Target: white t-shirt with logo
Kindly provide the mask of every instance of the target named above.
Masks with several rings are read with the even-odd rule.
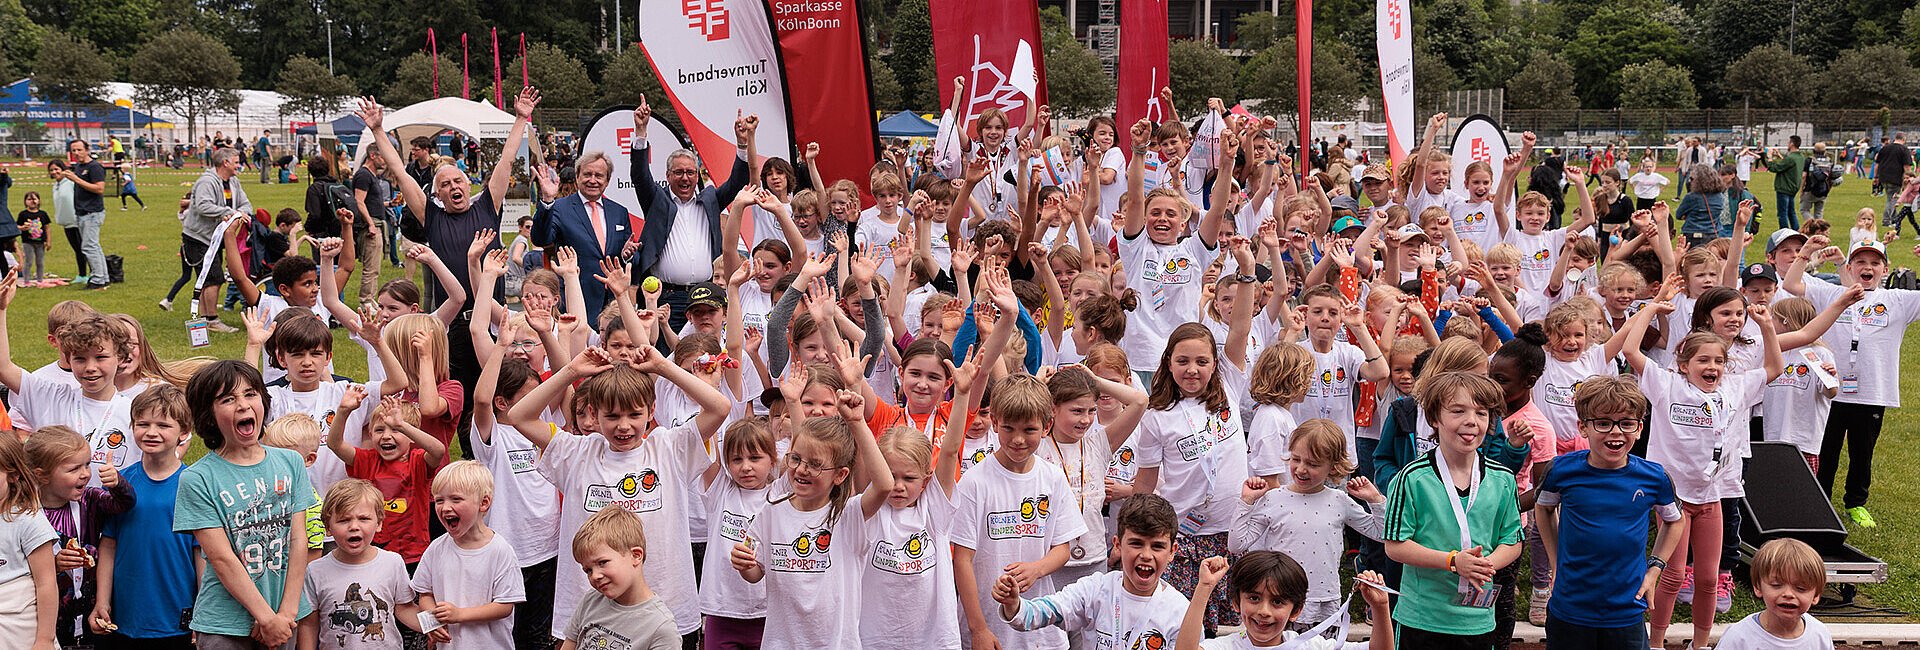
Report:
[[[1809,345],[1783,352],[1784,371],[1767,385],[1761,402],[1764,440],[1791,443],[1804,454],[1816,454],[1820,452],[1833,401],[1817,370],[1823,364],[1834,365],[1834,352],[1822,345]]]
[[[1645,433],[1649,441],[1647,458],[1663,465],[1674,483],[1676,496],[1687,503],[1700,504],[1714,503],[1722,499],[1745,496],[1739,460],[1749,454],[1748,416],[1751,405],[1765,387],[1765,369],[1723,375],[1715,391],[1703,392],[1681,375],[1650,362],[1641,374],[1640,384],[1652,403],[1652,416]],[[1715,464],[1716,448],[1720,461]]]
[[[1920,317],[1920,291],[1881,288],[1866,292],[1864,299],[1848,308],[1821,338],[1834,352],[1838,377],[1858,376],[1858,392],[1848,393],[1843,387],[1835,402],[1896,408],[1900,406],[1899,388],[1901,349],[1907,327]],[[1805,297],[1818,309],[1823,309],[1841,296],[1847,289],[1808,277],[1805,286]],[[1858,353],[1852,352],[1856,335],[1858,339]]]
[[[740,487],[722,470],[702,494],[702,504],[709,512],[706,551],[701,559],[703,572],[699,587],[700,610],[705,615],[744,619],[766,617],[766,588],[764,579],[761,583],[749,583],[732,567],[730,557],[734,546],[746,541],[748,528],[768,504],[771,487],[750,490]],[[786,490],[782,482],[780,488],[783,494]]]
[[[1494,219],[1494,204],[1490,201],[1471,201],[1463,200],[1450,206],[1450,216],[1453,227],[1459,239],[1464,242],[1470,241],[1479,246],[1483,253],[1502,241],[1503,237]]]
[[[1147,409],[1137,430],[1135,443],[1139,468],[1160,468],[1155,492],[1167,499],[1182,516],[1181,530],[1190,535],[1205,535],[1225,532],[1229,529],[1241,486],[1247,476],[1247,442],[1242,429],[1238,406],[1229,398],[1226,409],[1215,411],[1197,399],[1185,398],[1163,410]],[[1237,394],[1229,387],[1228,395]]]
[[[316,492],[323,495],[335,483],[348,477],[346,463],[328,449],[325,442],[341,399],[348,389],[359,384],[343,380],[319,382],[315,390],[303,392],[293,390],[290,386],[269,386],[267,390],[271,402],[268,424],[287,414],[303,413],[313,417],[321,426],[322,438],[315,461],[306,468],[310,481]],[[377,391],[377,386],[369,392],[369,399],[349,415],[342,436],[345,443],[354,447],[361,446],[367,417],[376,407],[372,393]]]
[[[960,619],[951,558],[947,556],[953,519],[951,499],[936,481],[930,481],[916,504],[902,509],[885,503],[865,524],[871,551],[867,554],[862,602],[874,605],[861,608],[861,640],[868,648],[925,648],[929,650],[956,650],[961,647]],[[920,615],[902,617],[898,610],[883,603],[908,605]]]
[[[289,309],[305,309],[321,319],[321,322],[331,325],[332,317],[329,311],[316,305],[299,307],[292,306],[281,296],[262,292],[259,296],[256,305],[257,314],[261,322],[271,324],[280,312]],[[269,355],[263,349],[259,366],[264,381],[269,384],[278,381],[286,376],[285,368],[275,368]],[[335,370],[330,360],[323,372],[331,375]],[[377,361],[377,357],[370,358],[370,365]]]
[[[1555,264],[1569,233],[1565,228],[1544,231],[1537,235],[1529,234],[1516,225],[1505,234],[1504,242],[1514,244],[1520,251],[1520,284],[1524,288],[1542,291],[1549,285]]]
[[[862,211],[857,226],[857,245],[872,245],[879,249],[882,253],[877,270],[878,275],[887,279],[889,283],[893,282],[894,267],[893,259],[895,254],[911,254],[913,241],[900,236],[899,229],[899,221],[911,218],[902,207],[896,207],[896,223],[889,224],[878,217],[878,207],[870,207]]]
[[[834,521],[828,522],[828,506],[809,512],[798,511],[791,499],[769,505],[748,525],[748,535],[753,539],[758,563],[766,570],[762,582],[767,594],[765,631],[760,647],[766,650],[789,650],[862,647],[858,614],[861,610],[863,564],[869,545],[858,499],[850,499]]]
[[[985,435],[979,438],[963,437],[963,445],[958,467],[962,478],[968,470],[987,461],[999,448],[996,434],[990,431]]]
[[[1036,452],[1037,457],[1060,469],[1075,499],[1067,502],[1078,508],[1086,522],[1088,530],[1071,543],[1068,566],[1085,566],[1104,563],[1108,553],[1102,510],[1105,495],[1104,482],[1110,453],[1104,426],[1095,421],[1076,443],[1060,443],[1050,437],[1039,445]]]
[[[90,486],[99,486],[98,467],[110,465],[120,472],[140,461],[142,454],[132,441],[131,402],[139,390],[119,391],[109,401],[87,398],[78,384],[46,380],[34,373],[21,373],[20,397],[14,404],[15,410],[23,414],[38,427],[62,425],[70,427],[87,439],[91,452],[91,462],[95,469],[89,482]]]
[[[1453,206],[1465,200],[1451,189],[1445,189],[1436,194],[1426,192],[1422,181],[1422,186],[1417,188],[1407,199],[1405,204],[1413,221],[1418,224],[1421,212],[1430,206],[1438,206],[1446,210],[1451,214]]]
[[[1067,646],[1065,633],[1055,627],[1026,633],[1016,631],[996,614],[1000,605],[992,596],[992,584],[1010,563],[1036,561],[1057,545],[1068,544],[1085,532],[1085,519],[1072,510],[1073,495],[1058,467],[1036,458],[1024,474],[1008,470],[995,455],[973,468],[955,487],[952,544],[975,550],[973,561],[979,602],[989,628],[1005,650],[1032,649],[1063,649]],[[1036,597],[1053,593],[1056,587],[1050,575],[1036,579],[1026,595]]]
[[[1015,618],[1016,624],[1024,627],[1057,619],[1059,628],[1080,633],[1087,647],[1104,649],[1169,648],[1177,641],[1189,600],[1165,581],[1159,581],[1152,596],[1143,597],[1129,592],[1124,585],[1127,571],[1111,571],[1084,577],[1050,595],[1024,601]],[[997,618],[999,613],[997,607],[992,615]]]
[[[691,422],[678,427],[653,429],[635,449],[622,452],[611,451],[607,439],[597,434],[584,436],[556,434],[536,463],[539,471],[561,491],[559,536],[569,541],[587,519],[606,507],[619,507],[638,514],[644,525],[649,551],[644,569],[649,586],[669,602],[682,635],[700,628],[700,620],[683,491],[690,483],[688,476],[705,468],[710,462],[702,446],[699,432]],[[565,633],[574,609],[589,587],[581,571],[558,571],[554,592],[555,599],[552,630],[556,637]],[[569,545],[562,566],[577,566]]]
[[[1355,384],[1359,380],[1358,369],[1365,363],[1366,353],[1357,346],[1335,340],[1327,352],[1316,351],[1311,343],[1303,344],[1314,360],[1313,374],[1309,379],[1304,399],[1288,407],[1297,422],[1318,418],[1330,419],[1349,433],[1348,442],[1350,457],[1353,451],[1354,402]]]
[[[1297,427],[1297,421],[1292,412],[1283,406],[1275,404],[1260,404],[1255,410],[1248,430],[1249,464],[1249,474],[1253,476],[1268,476],[1285,473],[1290,455],[1290,445],[1291,435]]]
[[[1120,237],[1120,256],[1129,277],[1127,284],[1138,292],[1138,308],[1128,313],[1127,335],[1122,342],[1134,371],[1153,371],[1171,333],[1178,325],[1199,320],[1203,272],[1218,253],[1217,249],[1206,246],[1199,236],[1188,237],[1168,246],[1154,243],[1144,229],[1137,236],[1129,238],[1123,232]]]
[[[1604,348],[1600,345],[1589,345],[1573,362],[1560,362],[1548,353],[1542,373],[1531,391],[1531,400],[1552,425],[1557,437],[1563,440],[1579,437],[1579,418],[1576,411],[1573,396],[1575,388],[1584,380],[1598,376],[1611,376],[1616,374],[1617,367],[1604,356]]]
[[[560,513],[559,496],[555,487],[538,469],[539,450],[514,427],[496,421],[489,439],[472,436],[474,459],[487,467],[494,480],[492,507],[488,514],[489,525],[514,547],[521,567],[527,567],[557,557],[559,543],[558,528]],[[554,436],[564,436],[554,427]]]
[[[38,379],[69,385],[78,388],[78,382],[73,377],[70,371],[60,367],[57,361],[46,364],[30,373]],[[8,389],[7,394],[7,404],[11,405],[9,415],[16,429],[30,432],[36,428],[27,417],[19,405],[20,393]]]

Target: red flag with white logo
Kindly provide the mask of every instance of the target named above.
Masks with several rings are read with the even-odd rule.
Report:
[[[1120,18],[1119,51],[1116,110],[1120,131],[1124,132],[1139,119],[1145,118],[1156,124],[1166,120],[1169,115],[1159,96],[1159,89],[1170,86],[1168,15],[1167,0],[1125,0],[1121,7]]]
[[[806,80],[788,88],[787,100],[793,115],[794,142],[803,150],[807,142],[816,142],[822,145],[816,163],[829,184],[834,179],[855,179],[861,186],[878,157],[878,136],[868,79],[858,0],[769,0],[783,65],[790,78]],[[803,160],[790,160],[798,168],[804,168]],[[743,230],[751,225],[751,220],[743,221]]]
[[[936,80],[943,107],[950,106],[954,96],[953,79],[960,76],[964,81],[960,128],[970,128],[974,118],[988,108],[998,108],[1007,113],[1013,126],[1019,127],[1026,119],[1026,99],[1021,87],[1035,87],[1034,105],[1046,104],[1044,69],[1039,49],[1041,42],[1037,2],[1010,0],[929,0],[936,59]],[[1015,62],[1023,44],[1030,53],[1033,78],[1014,80]]]

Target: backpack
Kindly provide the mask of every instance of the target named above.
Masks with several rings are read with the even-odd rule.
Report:
[[[1825,198],[1831,190],[1833,185],[1831,171],[1825,166],[1810,166],[1806,175],[1804,189],[1809,195],[1820,198]]]

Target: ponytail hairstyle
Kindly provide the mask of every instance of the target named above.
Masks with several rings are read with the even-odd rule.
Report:
[[[1514,338],[1505,343],[1494,353],[1495,357],[1512,359],[1530,387],[1544,373],[1546,358],[1544,347],[1549,342],[1544,327],[1537,323],[1527,323],[1516,332]]]
[[[178,388],[186,385],[189,375],[163,363],[154,350],[144,332],[144,325],[130,315],[122,313],[108,314],[109,319],[117,321],[128,333],[128,348],[125,353],[133,360],[140,378],[160,381]],[[188,422],[182,421],[181,426],[187,426]]]
[[[16,435],[0,436],[0,472],[4,472],[8,496],[0,504],[0,520],[11,522],[19,515],[29,514],[39,510],[38,486],[34,478],[24,445]]]
[[[1124,336],[1126,328],[1126,312],[1130,311],[1128,302],[1103,294],[1088,298],[1081,303],[1075,315],[1075,326],[1085,328],[1099,335],[1102,342],[1111,343],[1118,343]],[[1128,299],[1134,298],[1129,288]]]
[[[1744,309],[1745,303],[1745,296],[1736,289],[1724,287],[1710,287],[1699,296],[1695,304],[1691,319],[1690,332],[1712,331],[1712,312],[1720,306],[1738,301]],[[1732,341],[1742,345],[1751,345],[1754,341],[1750,338],[1742,336],[1735,336]]]
[[[1056,372],[1047,380],[1046,385],[1052,399],[1053,404],[1057,405],[1085,397],[1097,398],[1099,393],[1095,386],[1090,372],[1083,368],[1065,367]]]
[[[1213,371],[1206,385],[1197,397],[1211,414],[1228,410],[1229,401],[1219,372],[1216,342],[1210,330],[1200,323],[1188,322],[1176,327],[1169,337],[1152,380],[1148,407],[1157,410],[1167,410],[1184,398],[1171,372],[1171,358],[1177,345],[1189,341],[1204,342],[1206,354],[1214,359]]]
[[[78,456],[83,462],[88,459],[89,447],[88,441],[73,429],[66,426],[40,426],[26,439],[25,450],[33,480],[36,485],[45,485],[61,465]]]

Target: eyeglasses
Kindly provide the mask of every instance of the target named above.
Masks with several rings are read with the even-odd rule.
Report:
[[[507,349],[520,351],[531,350],[540,346],[539,341],[513,341],[506,344]]]
[[[831,466],[822,464],[814,460],[805,458],[795,453],[790,453],[786,455],[786,460],[789,465],[796,469],[804,468],[810,473],[824,473],[835,470],[840,469],[840,466]]]
[[[1624,433],[1637,433],[1644,427],[1645,421],[1637,418],[1631,418],[1615,420],[1599,419],[1586,419],[1585,422],[1597,433],[1612,433],[1617,431]]]

